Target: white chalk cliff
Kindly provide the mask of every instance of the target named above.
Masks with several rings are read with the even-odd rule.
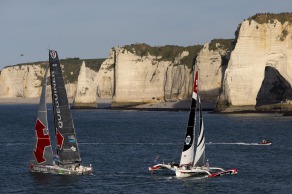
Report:
[[[191,65],[187,66],[181,63],[182,59],[190,55],[188,51],[183,51],[176,56],[173,61],[169,60],[161,60],[161,56],[152,56],[148,53],[147,55],[141,57],[134,53],[127,50],[123,47],[117,47],[110,50],[109,58],[102,63],[98,71],[94,70],[86,66],[85,61],[81,66],[78,76],[78,80],[71,83],[67,82],[66,87],[68,97],[74,97],[74,107],[97,107],[97,98],[112,98],[113,106],[119,106],[148,103],[171,102],[179,102],[190,98],[192,92],[193,82],[193,71]],[[1,73],[0,78],[0,97],[23,97],[28,98],[39,97],[41,90],[41,81],[44,75],[44,66],[38,65],[20,65],[22,66],[5,67]],[[214,103],[216,101],[221,86],[222,72],[221,57],[225,54],[224,50],[210,50],[207,43],[199,54],[196,62],[200,72],[200,80],[199,89],[203,97]],[[48,97],[51,95],[50,86],[48,85],[47,93]],[[62,64],[62,68],[65,68]]]
[[[249,21],[247,20],[242,23],[240,27],[236,45],[230,56],[228,67],[225,72],[223,86],[223,92],[220,98],[219,103],[229,106],[255,106],[257,102],[257,97],[265,76],[265,67],[271,67],[277,70],[284,79],[291,85],[292,83],[292,24],[288,22],[282,23],[277,20],[272,20],[266,23],[260,24],[253,20]]]
[[[4,68],[1,72],[0,77],[0,97],[10,98],[13,97],[24,97],[28,98],[39,97],[40,93],[40,89],[41,81],[39,78],[44,76],[44,69],[43,69],[38,65],[34,66],[30,65],[22,65],[20,66],[16,66]]]
[[[92,70],[86,66],[85,62],[82,63],[79,74],[78,78],[76,94],[74,100],[73,105],[75,108],[80,107],[97,107],[97,97],[102,98],[112,98],[113,92],[113,85],[114,81],[113,78],[114,72],[113,65],[114,63],[113,54],[111,54],[110,57],[103,62],[98,72]],[[110,53],[113,53],[112,49]]]
[[[78,69],[74,75],[79,75],[70,80],[70,65],[67,70],[66,74],[67,78],[66,87],[68,96],[74,98],[74,107],[95,107],[99,98],[112,98],[112,106],[134,105],[146,103],[175,102],[190,99],[193,85],[193,64],[188,60],[196,56],[195,67],[199,69],[199,90],[202,100],[209,102],[214,106],[216,101],[218,110],[223,110],[227,108],[248,106],[254,108],[271,103],[292,104],[292,31],[291,14],[281,15],[270,15],[264,14],[259,16],[263,18],[277,17],[263,22],[252,18],[241,23],[237,33],[233,50],[222,47],[222,43],[205,44],[198,54],[194,49],[189,53],[191,49],[179,48],[179,52],[172,52],[175,47],[158,47],[152,48],[148,45],[142,44],[114,48],[110,50],[109,58],[102,63],[99,69],[83,63],[78,74]],[[0,73],[0,98],[10,98],[17,97],[34,98],[40,96],[41,88],[41,81],[44,74],[44,64],[30,65],[25,64],[4,68]],[[174,58],[161,57],[166,53]],[[165,48],[168,52],[161,52]],[[50,89],[47,94],[50,95]]]
[[[116,47],[116,54],[115,77],[115,88],[113,101],[113,105],[119,104],[144,103],[155,103],[165,101],[174,101],[186,99],[190,94],[192,90],[192,81],[193,77],[191,73],[191,69],[188,69],[187,66],[180,64],[180,60],[190,54],[186,51],[184,51],[175,58],[174,62],[168,61],[157,60],[158,57],[152,56],[149,54],[145,56],[139,56],[130,52],[124,48]]]
[[[214,107],[221,90],[222,86],[222,80],[224,75],[225,67],[222,60],[223,57],[227,58],[228,54],[226,49],[221,49],[220,47],[220,43],[216,43],[216,49],[210,51],[209,44],[210,43],[206,43],[203,48],[198,55],[196,59],[196,65],[199,71],[199,83],[198,85],[199,89],[199,93],[203,101],[211,103],[213,107]]]
[[[0,98],[13,98],[18,97],[31,98],[35,98],[40,96],[41,90],[41,84],[45,71],[45,67],[40,65],[20,65],[9,67],[4,68],[1,72],[0,77]],[[68,97],[74,97],[76,90],[76,84],[72,83],[68,83],[65,87],[66,87]],[[47,96],[50,96],[51,94],[50,86],[48,84],[47,89]]]

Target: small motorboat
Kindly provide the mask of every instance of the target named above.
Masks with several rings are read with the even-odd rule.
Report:
[[[257,144],[262,145],[271,145],[272,143],[272,141],[269,141],[265,139],[262,140],[262,141]]]

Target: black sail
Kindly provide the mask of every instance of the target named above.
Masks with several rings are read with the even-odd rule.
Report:
[[[191,106],[189,114],[189,117],[188,124],[185,136],[186,139],[189,136],[193,138],[191,138],[189,143],[184,142],[183,151],[185,151],[189,149],[193,143],[194,139],[194,130],[195,124],[196,110],[196,106],[197,100],[193,98],[192,99]]]
[[[63,77],[57,52],[52,50],[49,51],[49,56],[51,84],[52,97],[54,118],[54,123],[56,135],[57,153],[59,156],[60,164],[64,165],[67,164],[77,163],[81,163],[81,161],[76,135],[69,105]]]
[[[187,165],[193,165],[194,155],[194,133],[196,120],[196,112],[197,96],[198,76],[198,72],[196,72],[195,74],[194,83],[194,87],[193,89],[192,100],[189,114],[188,125],[186,131],[183,147],[182,153],[181,155],[180,166]]]

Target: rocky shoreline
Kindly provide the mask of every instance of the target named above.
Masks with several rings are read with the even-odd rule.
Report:
[[[111,107],[111,99],[108,98],[104,99],[99,98],[97,101],[97,107],[78,107],[70,106],[74,109],[98,109],[113,110],[117,110],[150,111],[189,111],[190,100],[183,101],[173,102],[162,102],[155,104],[142,104],[134,106],[117,106]],[[205,103],[203,111],[207,111],[214,114],[241,114],[256,113],[260,113],[264,114],[271,113],[283,114],[285,116],[292,116],[291,112],[286,112],[278,110],[256,110],[255,108],[243,106],[243,107],[230,108],[225,111],[215,111],[212,104]],[[28,104],[33,104],[37,105],[39,102],[39,98],[25,98],[20,97],[16,98],[0,98],[0,105],[7,105]],[[73,99],[69,97],[69,103],[73,105]],[[51,98],[47,97],[47,103],[51,103]]]
[[[0,105],[7,104],[39,104],[39,102],[40,98],[29,98],[18,97],[14,98],[0,98]],[[50,97],[47,97],[46,101],[48,102],[46,103],[50,103],[52,102]],[[69,98],[69,103],[73,103],[73,99],[71,98]]]

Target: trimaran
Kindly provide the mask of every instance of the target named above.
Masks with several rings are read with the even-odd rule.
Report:
[[[83,166],[80,156],[76,135],[68,101],[64,82],[58,56],[56,51],[50,50],[49,53],[49,64],[46,68],[45,75],[42,84],[42,89],[39,106],[35,129],[35,135],[36,135],[32,159],[30,162],[30,172],[36,172],[58,174],[78,175],[85,174],[91,174],[93,170],[91,166],[87,167]],[[53,107],[54,123],[56,143],[57,144],[56,153],[53,155],[47,119],[46,91],[47,73],[50,66],[50,76],[52,96]]]
[[[195,75],[191,106],[190,108],[188,124],[186,131],[183,148],[179,165],[174,163],[170,163],[166,164],[164,163],[155,165],[148,168],[152,173],[156,170],[160,170],[164,169],[174,171],[177,178],[183,178],[193,176],[201,176],[214,177],[223,175],[228,174],[237,174],[237,169],[224,170],[224,169],[217,167],[210,167],[205,160],[205,139],[203,119],[201,103],[200,98],[197,91],[198,83],[198,71],[196,71]],[[197,100],[198,100],[200,117],[197,142],[196,151],[195,153],[195,142],[194,135],[195,137],[196,115],[196,108]]]

